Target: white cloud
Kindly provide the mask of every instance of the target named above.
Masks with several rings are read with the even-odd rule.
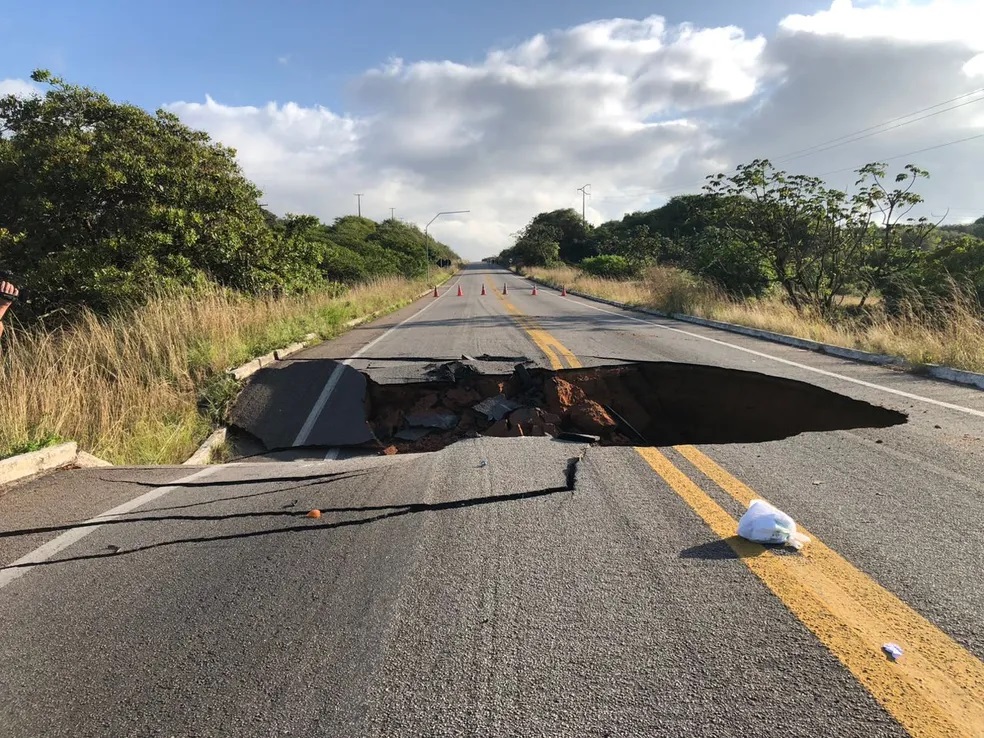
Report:
[[[39,89],[33,82],[19,79],[4,79],[0,81],[0,96],[12,94],[22,97],[25,97],[39,94]]]
[[[935,42],[958,42],[978,50],[984,50],[984,5],[978,0],[934,0],[930,2],[914,2],[910,0],[885,1],[870,5],[853,4],[851,0],[834,0],[830,9],[810,15],[790,15],[781,21],[780,28],[788,31],[837,36],[853,39],[885,39],[923,44]]]
[[[641,182],[658,184],[686,158],[692,167],[712,141],[704,126],[690,117],[694,111],[750,100],[767,71],[761,63],[766,40],[747,37],[737,28],[668,27],[662,18],[604,20],[533,38],[513,48],[491,51],[481,64],[467,65],[445,61],[408,64],[397,58],[360,76],[352,85],[359,116],[340,116],[322,108],[304,109],[292,104],[229,108],[209,98],[202,104],[180,102],[168,106],[190,124],[208,130],[214,137],[238,149],[244,170],[262,186],[270,205],[278,211],[308,211],[328,218],[353,211],[352,192],[365,192],[363,212],[382,218],[392,205],[404,217],[423,223],[441,209],[471,209],[467,218],[443,220],[434,232],[474,258],[496,252],[508,244],[509,236],[538,210],[573,205],[576,187],[591,179],[596,191],[615,191]],[[595,220],[610,213],[592,210]]]
[[[783,18],[771,38],[749,37],[736,27],[669,26],[663,18],[601,20],[533,37],[514,47],[494,50],[474,65],[442,61],[407,63],[396,57],[352,80],[352,114],[271,102],[261,107],[231,107],[212,100],[170,105],[186,122],[237,148],[245,172],[265,190],[265,201],[277,212],[310,212],[327,219],[356,210],[353,192],[364,192],[363,213],[382,219],[395,206],[398,215],[422,224],[440,209],[471,209],[470,215],[434,223],[434,234],[473,258],[495,253],[536,211],[581,205],[576,187],[592,182],[589,220],[618,217],[626,210],[655,206],[682,187],[697,190],[704,175],[760,155],[776,158],[968,92],[984,80],[984,22],[978,22],[980,3],[940,0],[918,4],[901,0],[865,4],[837,1],[827,11]],[[852,177],[838,170],[984,132],[984,101],[817,155],[788,160],[787,168],[814,174],[831,171],[830,184],[846,186]],[[935,176],[924,188],[929,209],[984,207],[984,189],[974,163],[984,155],[984,139],[915,156]]]

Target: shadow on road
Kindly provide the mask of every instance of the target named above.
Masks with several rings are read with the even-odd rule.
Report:
[[[778,555],[798,555],[795,551],[780,544],[775,545],[754,543],[735,534],[726,538],[711,541],[688,548],[680,552],[679,559],[726,560],[753,558],[761,555],[768,551]]]

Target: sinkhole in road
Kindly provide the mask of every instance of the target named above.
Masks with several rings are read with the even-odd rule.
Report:
[[[365,418],[378,444],[389,454],[435,451],[463,438],[483,436],[504,437],[551,436],[563,439],[592,441],[602,445],[661,446],[691,444],[750,443],[779,440],[805,432],[892,426],[907,422],[905,414],[857,400],[808,383],[754,372],[675,362],[641,362],[563,370],[534,369],[518,363],[511,375],[480,374],[467,364],[454,362],[431,368],[435,381],[382,385],[366,375]]]

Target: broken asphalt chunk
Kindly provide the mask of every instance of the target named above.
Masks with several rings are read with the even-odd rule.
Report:
[[[473,406],[474,410],[485,415],[489,420],[498,421],[502,419],[511,412],[520,408],[520,405],[506,398],[505,394],[501,394],[487,399]]]
[[[410,428],[405,428],[394,434],[395,438],[411,442],[416,442],[431,432],[432,428],[420,427],[412,427]]]
[[[458,425],[459,419],[457,415],[450,412],[434,411],[432,412],[420,412],[411,414],[406,417],[407,426],[430,429],[450,430],[454,428]]]

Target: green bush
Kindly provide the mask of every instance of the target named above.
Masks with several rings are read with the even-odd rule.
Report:
[[[586,272],[595,276],[612,279],[628,279],[636,275],[637,271],[634,265],[625,257],[617,255],[602,255],[585,259],[578,265]]]
[[[0,268],[12,273],[31,298],[18,304],[18,319],[75,320],[83,307],[102,315],[143,303],[162,290],[217,285],[240,293],[286,295],[326,289],[326,282],[352,283],[383,275],[415,276],[425,272],[427,250],[421,230],[393,219],[380,224],[366,218],[345,215],[329,226],[310,215],[290,215],[280,218],[259,206],[260,190],[241,174],[234,150],[212,141],[206,133],[187,128],[174,114],[162,110],[152,114],[132,104],[118,103],[93,89],[71,85],[39,69],[31,78],[48,89],[41,96],[0,95]],[[459,259],[449,247],[430,239],[430,260]]]

